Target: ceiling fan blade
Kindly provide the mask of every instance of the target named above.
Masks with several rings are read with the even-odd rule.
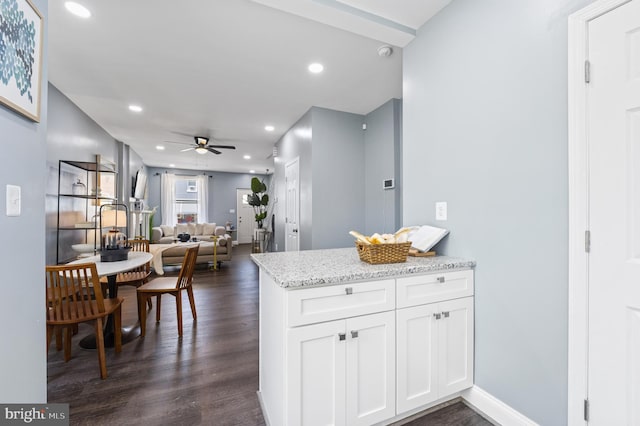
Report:
[[[210,152],[218,155],[222,153],[221,152],[217,150],[212,148],[209,146],[207,146],[206,149]]]
[[[180,152],[184,152],[188,151],[193,150],[196,148],[194,147],[189,147],[191,148],[187,148],[180,150]]]
[[[206,146],[210,147],[224,149],[236,149],[236,147],[235,146],[225,145],[215,145],[209,144]]]

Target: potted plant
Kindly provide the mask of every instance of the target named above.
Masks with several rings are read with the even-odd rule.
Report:
[[[253,177],[251,181],[251,188],[252,194],[249,195],[248,204],[253,207],[255,215],[255,219],[258,229],[262,229],[263,223],[267,216],[267,206],[269,201],[269,197],[266,193],[267,187],[265,183],[256,177]]]

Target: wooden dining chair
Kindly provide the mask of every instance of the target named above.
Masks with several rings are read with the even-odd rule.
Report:
[[[148,278],[151,273],[151,265],[149,261],[143,265],[134,269],[124,272],[118,273],[116,277],[116,283],[118,286],[125,285],[138,287],[148,282]],[[132,247],[132,251],[145,252],[149,252],[149,240],[137,239],[128,240],[128,245]],[[101,277],[100,280],[104,287],[107,283],[107,277]],[[148,299],[148,308],[152,309],[152,303],[151,299]]]
[[[66,363],[71,357],[71,339],[74,327],[83,322],[94,322],[101,379],[105,379],[107,375],[103,330],[103,321],[109,314],[114,314],[115,338],[115,352],[121,352],[121,310],[122,298],[110,299],[104,298],[101,284],[97,272],[95,263],[85,263],[81,264],[46,266],[46,301],[47,353],[54,332],[58,329],[64,330],[64,358]]]
[[[170,294],[176,298],[176,303],[178,326],[178,335],[182,336],[183,323],[182,318],[182,292],[186,290],[190,303],[191,310],[194,322],[197,318],[195,303],[192,286],[192,279],[198,253],[199,245],[187,248],[177,280],[172,277],[162,277],[156,278],[137,288],[137,293],[140,318],[141,336],[144,337],[146,329],[146,309],[144,309],[145,303],[152,297],[156,296],[156,322],[160,322],[161,304],[161,298],[162,294]]]

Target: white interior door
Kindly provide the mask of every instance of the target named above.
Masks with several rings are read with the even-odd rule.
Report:
[[[589,228],[591,235],[591,248],[588,257],[588,379],[589,423],[596,425],[640,425],[640,0],[634,0],[589,22],[589,60],[591,64],[591,80],[587,90],[589,209]]]
[[[236,205],[237,223],[237,238],[238,244],[247,244],[252,242],[253,230],[256,226],[255,219],[255,214],[253,210],[253,207],[248,204],[248,195],[253,192],[249,189],[237,189],[237,201]]]
[[[299,159],[297,158],[285,165],[286,206],[285,229],[285,251],[298,251],[300,242],[299,223]]]

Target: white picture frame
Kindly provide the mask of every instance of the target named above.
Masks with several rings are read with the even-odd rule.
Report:
[[[5,48],[0,53],[0,103],[36,122],[40,122],[42,71],[43,28],[44,24],[42,15],[30,0],[5,0],[3,6],[0,10],[0,23],[6,23],[0,26],[0,39]]]

